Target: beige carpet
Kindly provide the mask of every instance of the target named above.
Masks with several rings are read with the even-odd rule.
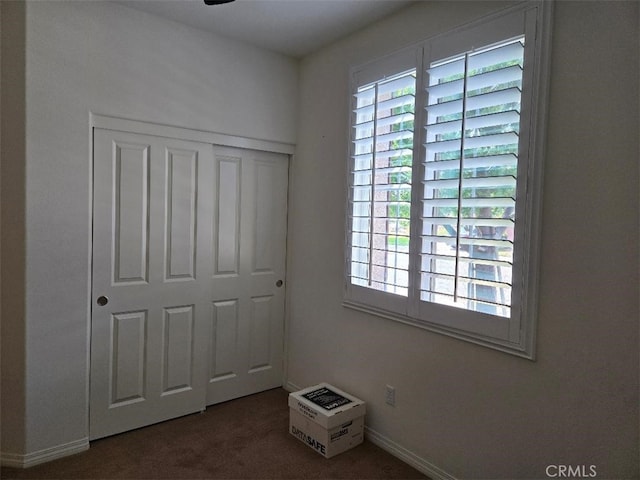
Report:
[[[366,440],[362,445],[329,459],[324,458],[288,433],[288,420],[287,391],[276,389],[210,407],[203,414],[196,414],[92,442],[89,451],[27,469],[1,468],[1,479],[273,479],[418,479],[427,477]]]

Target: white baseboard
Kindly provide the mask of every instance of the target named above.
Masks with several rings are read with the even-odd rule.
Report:
[[[52,447],[28,454],[19,454],[4,452],[0,452],[0,464],[3,466],[18,468],[26,468],[71,455],[85,451],[89,449],[89,440],[88,437],[79,440]]]
[[[388,438],[365,425],[365,438],[372,443],[379,447],[428,476],[433,480],[456,480],[456,478],[448,473],[410,451]],[[293,392],[301,390],[302,388],[288,381],[287,381],[283,387],[286,391]]]
[[[291,392],[295,392],[301,390],[302,388],[288,381],[283,386],[283,387],[286,391]]]
[[[456,478],[433,464],[422,458],[381,434],[370,428],[365,425],[365,438],[369,441],[428,476],[433,480],[456,480]]]

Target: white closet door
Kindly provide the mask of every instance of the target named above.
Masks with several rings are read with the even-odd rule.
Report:
[[[213,192],[211,186],[213,175],[212,146],[207,144],[106,130],[94,129],[94,201],[90,411],[90,440],[205,409],[211,306],[210,300]]]
[[[90,440],[111,435],[201,410],[209,405],[283,385],[284,292],[288,156],[241,149],[216,147],[203,143],[101,129],[94,129],[94,208],[90,402]]]
[[[288,160],[286,155],[231,148],[214,147],[214,212],[211,308],[212,331],[209,364],[209,379],[206,404],[217,403],[282,385],[283,377],[284,287],[286,239]]]

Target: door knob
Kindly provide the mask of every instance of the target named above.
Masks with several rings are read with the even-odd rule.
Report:
[[[98,297],[97,301],[96,301],[99,306],[103,306],[107,305],[108,301],[109,301],[108,297],[104,296],[99,296],[101,297]]]
[[[276,285],[276,287],[280,288],[283,284],[283,281],[281,280],[277,280]]]

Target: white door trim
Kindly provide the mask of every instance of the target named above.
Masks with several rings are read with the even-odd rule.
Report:
[[[166,137],[232,147],[292,155],[295,150],[295,145],[287,143],[219,133],[185,128],[176,126],[157,124],[149,122],[127,119],[103,115],[90,112],[90,129],[97,128]]]

